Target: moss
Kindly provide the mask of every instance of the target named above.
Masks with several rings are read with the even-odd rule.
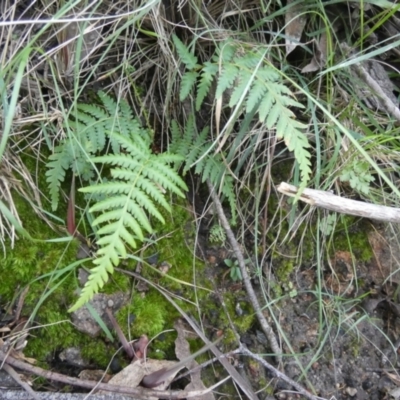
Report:
[[[33,320],[32,328],[24,354],[37,360],[43,367],[58,351],[71,346],[79,347],[101,366],[106,366],[114,350],[105,351],[101,338],[95,340],[77,331],[69,321],[70,316],[66,311],[76,299],[75,292],[78,286],[74,268],[67,268],[75,261],[79,243],[75,241],[65,243],[48,242],[49,239],[56,239],[59,235],[50,229],[33,211],[27,200],[14,193],[13,198],[23,225],[36,241],[20,238],[12,250],[7,243],[6,250],[6,256],[2,261],[0,269],[2,274],[2,285],[0,285],[0,294],[3,308],[10,309],[24,287],[30,286],[25,299],[22,315],[29,317]],[[118,286],[122,285],[121,278],[117,278]]]
[[[330,252],[332,257],[335,251],[347,251],[354,255],[356,260],[366,262],[371,260],[373,256],[373,252],[369,242],[368,233],[371,229],[369,223],[365,220],[360,220],[354,217],[348,216],[341,216],[338,223],[335,228],[335,231],[332,237]]]

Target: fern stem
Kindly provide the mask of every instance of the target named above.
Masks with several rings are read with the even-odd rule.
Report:
[[[245,264],[245,260],[225,214],[220,200],[213,186],[208,179],[207,183],[210,193],[212,199],[216,208],[221,224],[225,230],[229,241],[233,249],[240,268],[246,290],[261,327],[269,341],[271,348],[280,364],[282,360],[282,353],[274,332],[272,328],[262,313],[261,308],[255,293],[251,284],[250,278]]]

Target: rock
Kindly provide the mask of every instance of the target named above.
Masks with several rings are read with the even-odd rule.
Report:
[[[124,305],[128,300],[128,296],[121,292],[119,292],[111,295],[103,294],[96,294],[89,303],[98,315],[105,323],[107,327],[111,329],[112,326],[106,314],[106,308],[112,308],[114,313]],[[101,332],[101,328],[96,321],[92,314],[86,306],[84,306],[71,314],[72,321],[76,329],[93,337],[97,336]]]
[[[62,351],[59,355],[60,360],[68,364],[69,365],[76,367],[84,368],[89,366],[89,363],[84,360],[81,354],[81,350],[79,348],[75,347],[71,347]]]
[[[354,397],[357,393],[357,389],[352,387],[347,387],[345,390],[348,395],[352,397]]]

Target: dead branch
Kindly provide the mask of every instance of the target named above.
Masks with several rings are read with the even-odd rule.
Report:
[[[376,205],[360,201],[347,199],[329,192],[306,188],[300,193],[299,200],[303,201],[310,205],[322,208],[336,212],[346,214],[388,222],[400,223],[400,209],[384,206]],[[277,190],[283,194],[292,197],[298,196],[298,187],[283,182],[278,186]]]
[[[269,341],[272,350],[275,354],[280,363],[282,359],[282,353],[275,336],[275,333],[263,314],[256,295],[253,289],[242,252],[229,224],[228,220],[225,215],[221,202],[211,183],[208,180],[207,183],[211,197],[216,208],[217,213],[221,223],[226,232],[229,241],[233,249],[240,268],[246,290],[258,320],[265,334]]]
[[[69,385],[81,387],[88,389],[98,389],[116,393],[133,395],[137,396],[137,399],[150,399],[155,397],[165,399],[180,399],[193,397],[202,395],[212,390],[223,382],[219,382],[212,387],[201,391],[188,391],[184,390],[180,391],[173,391],[163,390],[163,391],[148,389],[140,387],[133,388],[124,386],[114,385],[76,378],[54,372],[48,371],[36,366],[32,365],[6,354],[0,350],[0,362],[16,368],[50,380],[61,382]]]

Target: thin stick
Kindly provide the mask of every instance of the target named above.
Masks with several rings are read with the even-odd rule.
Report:
[[[320,400],[321,398],[313,395],[305,389],[299,384],[274,367],[270,364],[262,357],[257,354],[253,353],[249,350],[242,344],[241,344],[239,349],[240,353],[248,356],[256,360],[261,363],[264,367],[272,372],[280,379],[286,382],[292,386],[302,395],[307,398],[311,400]]]
[[[233,249],[240,268],[247,294],[255,312],[258,320],[265,334],[269,341],[272,350],[280,363],[282,360],[282,352],[275,336],[275,334],[272,328],[262,313],[258,300],[252,286],[243,255],[241,251],[238,243],[233,233],[229,223],[225,215],[221,202],[210,181],[206,181],[219,218],[222,225],[226,232],[229,241]]]
[[[336,212],[351,215],[383,221],[389,222],[400,223],[400,209],[384,206],[376,205],[369,203],[348,199],[329,192],[306,188],[300,193],[299,200],[300,200],[312,206],[320,207],[326,209]],[[298,187],[282,182],[277,189],[282,194],[292,197],[298,196]]]
[[[45,370],[39,367],[31,365],[6,354],[0,350],[0,361],[4,363],[3,367],[7,364],[12,366],[15,368],[43,377],[47,379],[65,383],[69,385],[81,387],[89,389],[98,389],[116,393],[127,394],[134,395],[141,399],[150,399],[154,397],[164,399],[183,399],[202,395],[211,391],[224,382],[222,381],[218,382],[217,384],[204,390],[187,391],[185,390],[179,391],[157,390],[148,389],[141,387],[134,388],[130,387],[96,382],[97,381],[84,380]]]
[[[10,365],[6,364],[4,364],[2,368],[3,369],[26,391],[35,400],[40,400],[39,396],[36,393],[30,386],[27,382],[25,382],[21,379],[17,373]]]

